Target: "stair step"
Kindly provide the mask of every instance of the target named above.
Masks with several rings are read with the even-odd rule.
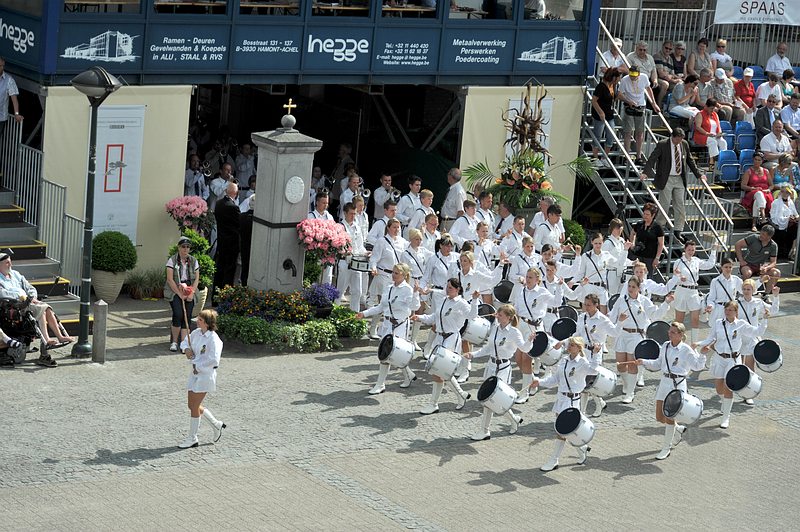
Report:
[[[8,247],[8,243],[18,242],[22,240],[35,240],[37,236],[37,226],[24,222],[13,222],[9,223],[0,223],[0,246],[4,247]]]
[[[782,295],[784,293],[800,292],[800,276],[794,275],[787,275],[780,278],[777,283],[781,290]]]
[[[0,248],[5,249],[10,248],[13,252],[12,261],[16,264],[18,261],[26,259],[38,259],[46,257],[46,244],[33,238],[27,240],[17,238],[15,239],[0,239]]]
[[[55,276],[42,278],[31,278],[26,276],[31,285],[36,289],[39,295],[39,299],[48,298],[56,296],[67,295],[70,284],[70,281],[62,277],[55,278]]]
[[[13,260],[13,268],[29,279],[44,279],[49,278],[52,280],[60,271],[60,266],[58,262],[46,257],[29,259],[18,259],[19,254],[15,253]]]
[[[59,318],[70,336],[78,337],[79,333],[79,315],[76,311],[75,313],[65,314],[63,315],[59,314]],[[91,335],[93,332],[93,317],[89,316],[89,331]]]
[[[22,223],[25,209],[17,205],[11,204],[0,204],[0,224],[11,223]]]
[[[15,192],[7,188],[0,186],[0,205],[8,205],[13,204],[16,200],[16,196]]]
[[[80,301],[78,297],[68,293],[63,295],[48,297],[46,301],[53,309],[55,313],[59,315],[59,317],[74,314],[78,314],[80,309]]]

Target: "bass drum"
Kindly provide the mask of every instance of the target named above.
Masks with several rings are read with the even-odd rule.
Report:
[[[503,280],[495,286],[493,290],[494,296],[497,300],[503,303],[509,303],[510,298],[513,288],[513,282],[508,280]]]
[[[668,333],[670,328],[670,324],[664,321],[654,321],[647,327],[646,334],[647,338],[654,340],[660,345],[668,341],[669,339]]]
[[[497,415],[505,415],[512,407],[517,398],[517,392],[509,385],[495,376],[491,376],[482,383],[478,391],[477,397],[484,407],[488,408]]]
[[[577,322],[570,318],[558,318],[553,324],[551,331],[553,337],[560,341],[568,338],[575,334],[577,327]]]
[[[462,360],[462,356],[440,345],[434,347],[426,363],[426,371],[430,374],[438,377],[442,379],[446,382],[450,380],[454,375]]]
[[[725,379],[725,385],[733,392],[745,399],[753,399],[760,393],[762,386],[762,378],[743,364],[738,364],[731,367],[726,374]]]
[[[478,307],[478,315],[483,318],[487,319],[490,323],[494,322],[496,310],[493,306],[485,303],[481,303]]]
[[[768,373],[776,371],[782,366],[782,356],[780,346],[774,340],[766,339],[758,342],[754,348],[754,358],[759,368]]]
[[[473,319],[467,319],[461,329],[460,333],[463,340],[475,345],[480,346],[487,342],[492,324],[488,319],[481,317]]]
[[[612,371],[602,366],[598,366],[596,375],[587,375],[586,380],[586,386],[585,391],[600,397],[608,397],[614,393],[617,383],[617,375]]]
[[[703,411],[704,406],[702,400],[693,395],[678,389],[675,389],[668,393],[663,402],[662,411],[664,416],[681,424],[692,424],[698,421]]]
[[[572,445],[576,447],[580,447],[589,443],[593,438],[596,430],[592,421],[581,413],[579,409],[573,408],[567,408],[558,415],[555,422],[555,431]]]
[[[378,357],[380,362],[389,364],[398,368],[405,368],[411,362],[414,352],[414,344],[400,337],[390,335],[386,335],[380,342],[378,350]]]
[[[655,340],[649,339],[644,339],[637,344],[634,351],[634,355],[636,359],[654,360],[658,359],[660,351],[660,345]],[[658,371],[657,369],[650,371]]]
[[[530,351],[528,353],[529,356],[533,358],[541,356],[550,346],[550,337],[546,333],[542,331],[538,331],[535,335]]]

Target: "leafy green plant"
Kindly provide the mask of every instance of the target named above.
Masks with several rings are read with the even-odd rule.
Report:
[[[218,324],[220,332],[228,338],[233,338],[248,344],[263,344],[267,347],[279,351],[290,351],[311,352],[329,350],[342,347],[336,335],[336,329],[332,323],[324,320],[313,320],[300,324],[296,324],[279,321],[267,322],[260,318],[230,314],[219,315]]]
[[[213,283],[213,277],[216,270],[216,264],[208,254],[210,247],[209,241],[198,232],[191,229],[186,229],[182,235],[190,239],[190,253],[198,262],[200,277],[197,288],[202,289],[210,287]],[[176,243],[169,248],[168,256],[173,256],[179,251]]]
[[[368,323],[364,320],[357,319],[354,312],[349,307],[334,305],[333,311],[328,319],[334,326],[338,337],[361,338],[367,334],[368,330]]]
[[[303,284],[304,287],[308,287],[317,282],[322,274],[322,266],[318,259],[307,253],[304,261]]]
[[[161,267],[152,267],[142,270],[136,270],[127,276],[125,283],[132,298],[136,299],[153,298],[159,298],[163,297],[163,290],[165,273],[165,269]]]
[[[257,317],[267,321],[286,321],[294,323],[302,323],[308,321],[311,316],[311,308],[303,299],[299,291],[287,294],[275,290],[265,291],[258,291],[254,289],[238,285],[225,287],[219,291],[218,298],[219,303],[218,310],[219,314],[233,314],[241,316]]]
[[[105,231],[94,237],[92,244],[92,269],[99,270],[115,273],[125,272],[131,270],[136,266],[137,260],[137,255],[135,247],[128,236],[118,231]]]
[[[586,236],[584,228],[577,222],[573,220],[563,219],[563,221],[565,232],[565,240],[577,245],[584,246],[586,242]]]

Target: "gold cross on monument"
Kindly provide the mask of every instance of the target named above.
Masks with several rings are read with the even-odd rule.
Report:
[[[293,108],[297,108],[297,104],[292,104],[292,99],[290,98],[288,102],[288,104],[281,106],[286,109],[287,109],[287,114],[290,115]]]

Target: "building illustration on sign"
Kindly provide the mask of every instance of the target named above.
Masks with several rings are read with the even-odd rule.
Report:
[[[522,52],[518,60],[522,61],[543,63],[560,65],[575,64],[580,60],[577,56],[579,42],[563,36],[557,36],[541,44],[541,47]]]
[[[139,57],[133,54],[133,41],[139,36],[133,36],[117,31],[108,31],[90,38],[89,42],[66,48],[61,56],[62,58],[121,63],[135,60]]]

